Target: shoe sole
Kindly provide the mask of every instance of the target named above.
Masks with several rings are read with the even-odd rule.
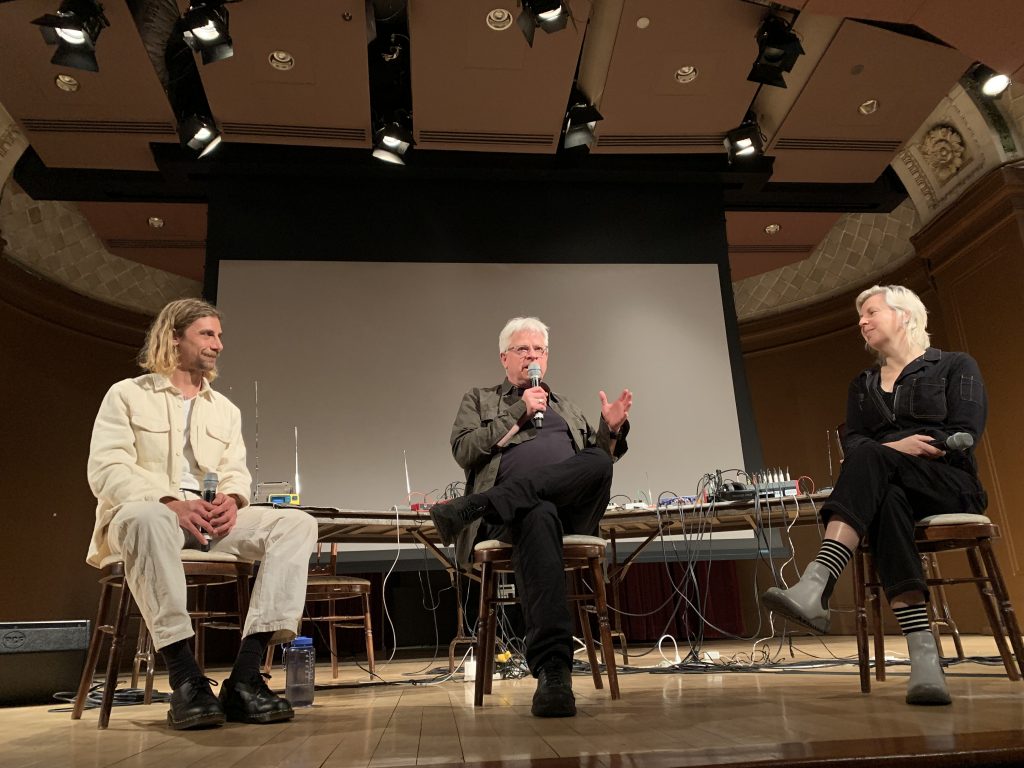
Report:
[[[948,691],[933,688],[921,691],[916,694],[907,693],[905,701],[908,705],[927,706],[939,706],[950,705],[952,701]]]
[[[912,699],[909,695],[906,699],[906,703],[909,705],[920,706],[943,706],[952,704],[951,698],[941,699]]]
[[[777,593],[767,592],[761,598],[761,603],[774,612],[780,614],[786,619],[794,622],[816,633],[827,634],[831,621],[826,620],[823,626],[817,625],[803,617],[785,597]]]
[[[225,715],[216,713],[197,716],[179,721],[174,720],[170,712],[167,713],[167,721],[169,728],[176,730],[185,730],[216,727],[224,724],[226,719]]]
[[[256,715],[229,713],[225,713],[226,720],[229,722],[255,724],[264,724],[289,720],[294,719],[294,710],[272,712]]]
[[[574,703],[571,708],[563,709],[552,709],[548,711],[544,711],[543,709],[531,708],[531,714],[536,717],[545,718],[553,718],[572,717],[578,714]]]

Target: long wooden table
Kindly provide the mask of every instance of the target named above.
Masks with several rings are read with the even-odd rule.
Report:
[[[754,501],[683,504],[638,508],[612,507],[601,520],[601,534],[610,540],[612,549],[609,577],[613,584],[621,581],[637,558],[652,541],[663,535],[686,534],[712,535],[717,532],[748,530],[758,532],[785,527],[818,523],[818,506],[829,494],[818,494]],[[335,543],[418,543],[424,546],[449,570],[458,567],[443,550],[428,512],[409,510],[380,511],[321,507],[297,507],[318,519],[320,541]],[[641,539],[633,551],[620,564],[615,546],[624,539]]]
[[[712,536],[717,532],[750,530],[768,536],[771,529],[819,523],[818,508],[829,494],[806,494],[787,498],[693,504],[675,504],[656,507],[626,508],[621,506],[609,508],[601,520],[600,534],[610,540],[612,558],[608,571],[611,589],[614,595],[630,568],[646,547],[661,536],[683,534]],[[427,548],[447,570],[457,593],[458,631],[449,648],[449,668],[454,669],[456,647],[475,643],[475,638],[464,634],[460,575],[476,579],[476,574],[466,570],[441,548],[439,538],[427,511],[401,510],[388,511],[348,509],[328,507],[297,507],[316,518],[319,528],[319,541],[334,543],[418,543]],[[617,544],[624,539],[640,540],[622,563],[618,561]]]
[[[759,503],[752,501],[671,505],[639,508],[611,507],[601,520],[601,535],[614,540],[638,538],[646,541],[638,550],[660,535],[764,529],[818,523],[818,504],[828,498],[827,494],[803,495],[781,499],[761,499]],[[322,507],[296,507],[317,518],[320,540],[326,542],[386,543],[417,542],[428,546],[447,560],[438,547],[439,540],[428,512],[408,510],[381,511]]]
[[[816,523],[818,504],[828,498],[827,494],[805,495],[781,499],[762,500],[757,505],[753,501],[674,505],[633,509],[613,507],[606,512],[601,522],[601,534],[618,539],[655,537],[662,534],[691,532],[697,526],[706,531],[732,531]],[[322,507],[297,507],[316,518],[319,526],[319,539],[326,542],[393,543],[397,541],[438,544],[439,540],[428,512],[408,510],[381,511]]]

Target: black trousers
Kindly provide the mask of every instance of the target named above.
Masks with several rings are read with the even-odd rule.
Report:
[[[482,528],[484,536],[514,544],[513,567],[526,629],[526,661],[533,675],[549,659],[558,658],[571,665],[573,657],[572,622],[568,608],[562,552],[562,535],[596,535],[610,497],[613,461],[605,449],[590,447],[566,460],[537,470],[527,477],[508,480],[484,493],[495,511],[486,515]]]
[[[941,461],[910,456],[876,442],[870,442],[859,446],[847,454],[834,490],[821,511],[826,522],[834,516],[848,523],[870,542],[872,556],[886,595],[890,599],[904,592],[918,590],[928,597],[921,560],[914,541],[916,521],[932,515],[958,513],[980,513],[987,505],[987,497],[976,476]]]

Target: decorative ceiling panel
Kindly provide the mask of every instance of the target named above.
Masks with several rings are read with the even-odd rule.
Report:
[[[304,0],[300,5],[260,2],[240,2],[229,5],[234,56],[200,67],[200,74],[213,112],[226,141],[345,147],[370,147],[371,121],[365,6],[363,0]],[[271,66],[270,57],[275,50],[290,54],[294,65],[285,71]]]
[[[854,21],[844,21],[788,113],[781,120],[766,150],[776,158],[773,182],[819,182],[826,181],[871,182],[882,173],[900,147],[962,75],[971,61],[955,50]],[[860,106],[875,102],[875,111],[864,114]]]
[[[500,31],[488,27],[487,15],[498,6],[513,17],[521,11],[515,1],[499,4],[489,0],[434,1],[418,0],[409,3],[409,24],[414,135],[419,149],[453,149],[474,151],[553,153],[557,147],[574,76],[591,11],[590,0],[570,0],[573,20],[561,31],[550,34],[537,30],[532,49],[515,23]]]
[[[174,116],[127,7],[123,2],[105,2],[104,11],[111,24],[99,36],[96,52],[99,73],[50,64],[55,48],[44,43],[39,28],[29,22],[56,9],[56,0],[22,0],[0,4],[0,101],[22,126],[31,145],[48,166],[67,168],[103,168],[125,170],[157,170],[148,145],[152,141],[177,142]],[[78,83],[78,91],[71,92],[58,89],[56,79],[59,74],[71,75]]]
[[[752,4],[714,0],[626,0],[622,8],[605,83],[583,83],[584,90],[603,91],[598,104],[604,119],[596,127],[597,142],[592,151],[599,153],[715,153],[723,151],[723,134],[741,123],[758,85],[745,80],[759,49],[754,38],[767,9]],[[676,74],[683,67],[695,67],[697,77],[686,83],[687,74]],[[588,56],[608,55],[604,51],[587,51]],[[585,72],[589,62],[583,61],[580,69]]]

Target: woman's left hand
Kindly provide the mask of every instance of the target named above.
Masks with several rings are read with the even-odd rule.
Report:
[[[918,456],[930,459],[938,458],[945,455],[944,451],[932,445],[933,438],[928,435],[919,434],[909,436],[897,441],[883,444],[891,448],[906,454],[914,456]]]

